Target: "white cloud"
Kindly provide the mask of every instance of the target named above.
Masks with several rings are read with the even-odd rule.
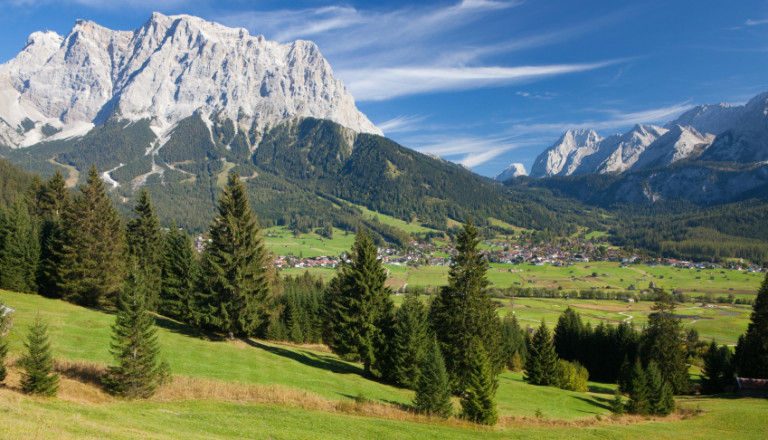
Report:
[[[374,101],[390,99],[401,96],[431,92],[471,89],[523,81],[538,78],[597,69],[615,63],[616,61],[594,63],[535,66],[501,67],[428,67],[369,68],[339,71],[338,76],[342,79],[358,101]]]
[[[665,107],[634,112],[623,112],[615,110],[604,111],[608,115],[608,119],[601,119],[576,122],[538,123],[533,124],[523,123],[513,123],[508,132],[515,137],[536,134],[544,134],[559,135],[570,129],[593,129],[598,131],[603,130],[605,131],[619,129],[639,123],[666,123],[692,107],[688,102]]]
[[[375,125],[387,135],[394,133],[411,132],[420,129],[420,124],[425,118],[425,116],[411,115],[402,115]]]
[[[747,19],[745,23],[748,26],[755,26],[759,25],[768,24],[768,19],[758,19],[760,20]]]
[[[524,145],[524,143],[512,141],[509,137],[482,137],[467,135],[457,135],[453,136],[441,134],[439,135],[426,135],[416,136],[406,140],[405,144],[423,153],[433,154],[468,167],[474,167],[487,162],[504,153]]]

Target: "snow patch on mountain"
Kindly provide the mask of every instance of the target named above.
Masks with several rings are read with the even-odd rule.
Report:
[[[503,171],[493,178],[497,181],[503,182],[509,179],[520,176],[527,176],[527,173],[523,164],[519,163],[512,163]]]
[[[595,153],[602,139],[594,130],[568,130],[560,139],[538,156],[531,169],[530,177],[547,177],[557,175],[570,175],[579,167],[583,158]]]
[[[69,34],[63,37],[53,32],[34,32],[18,56],[0,66],[0,142],[11,147],[27,146],[52,136],[45,136],[58,129],[57,138],[79,132],[88,124],[93,128],[115,113],[129,120],[152,118],[153,129],[160,137],[171,129],[176,122],[198,111],[207,121],[214,112],[220,119],[229,118],[245,130],[262,129],[292,116],[311,117],[331,120],[358,132],[382,134],[356,107],[353,98],[340,80],[334,77],[330,66],[314,43],[301,40],[285,44],[265,40],[262,36],[250,36],[245,29],[231,28],[186,15],[170,16],[155,13],[143,26],[133,31],[113,31],[89,21],[78,20]]]

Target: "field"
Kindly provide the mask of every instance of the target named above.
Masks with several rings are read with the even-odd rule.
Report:
[[[98,387],[72,372],[84,367],[102,369],[110,360],[107,350],[113,314],[108,311],[87,309],[37,296],[0,291],[0,301],[16,309],[9,339],[12,357],[19,356],[24,331],[38,313],[49,325],[56,358],[67,360],[72,367],[64,378],[59,398],[47,399],[24,396],[18,390],[18,373],[12,368],[7,387],[0,389],[0,437],[5,439],[144,438],[314,438],[645,438],[763,438],[765,426],[763,415],[768,407],[766,400],[681,397],[682,406],[705,411],[701,415],[658,421],[627,416],[614,420],[606,409],[614,387],[591,382],[589,393],[577,393],[525,384],[519,373],[503,373],[496,398],[502,423],[494,429],[478,428],[454,419],[444,422],[428,419],[405,410],[412,398],[412,392],[363,379],[361,366],[343,361],[319,347],[297,347],[257,341],[226,341],[199,336],[187,327],[164,319],[158,319],[162,355],[171,365],[175,378],[174,383],[164,388],[150,401],[123,401],[104,394]]]
[[[344,252],[349,252],[354,242],[355,234],[346,232],[340,229],[334,228],[333,237],[331,240],[314,233],[301,234],[295,237],[290,230],[283,227],[273,227],[262,231],[266,248],[276,256],[285,256],[291,254],[298,258],[300,256],[307,258],[319,256],[337,256]]]

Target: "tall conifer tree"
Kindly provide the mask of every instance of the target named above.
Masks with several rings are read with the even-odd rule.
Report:
[[[420,369],[419,376],[415,388],[415,395],[414,404],[417,410],[425,413],[439,416],[445,418],[449,417],[453,411],[453,407],[451,401],[451,391],[443,357],[440,351],[439,345],[434,336],[428,345],[425,357]]]
[[[47,327],[38,314],[34,324],[29,329],[27,336],[27,340],[24,344],[26,352],[20,360],[20,364],[24,370],[22,373],[21,386],[23,391],[30,394],[35,394],[47,396],[54,396],[58,393],[59,378],[58,374],[53,373],[53,361]]]
[[[162,258],[162,271],[159,310],[162,314],[187,323],[195,323],[197,320],[195,287],[199,277],[199,264],[192,246],[192,241],[188,234],[178,229],[174,224],[166,238]]]
[[[427,310],[425,306],[419,299],[417,293],[409,293],[397,311],[392,340],[389,347],[390,361],[388,367],[392,370],[383,372],[395,383],[408,388],[414,388],[419,377],[421,365],[426,354],[429,330],[427,318]]]
[[[489,358],[491,371],[496,375],[500,372],[504,364],[500,325],[495,305],[490,296],[486,274],[488,265],[478,247],[479,242],[477,230],[470,220],[466,222],[457,237],[456,253],[453,258],[449,274],[448,284],[439,291],[430,308],[430,319],[444,355],[453,391],[457,393],[464,390],[472,370],[470,348],[473,343],[479,343]]]
[[[648,320],[648,327],[642,332],[641,355],[644,365],[648,365],[651,361],[655,362],[663,378],[672,386],[674,393],[679,394],[689,392],[692,387],[688,373],[687,354],[682,342],[683,335],[679,320],[675,314],[675,306],[672,298],[668,293],[661,291],[654,306]]]
[[[551,333],[546,325],[543,321],[533,337],[528,351],[528,355],[525,366],[525,379],[534,385],[544,385],[555,386],[558,384],[557,369],[558,358],[552,340]]]
[[[736,347],[735,360],[737,371],[739,377],[768,379],[768,273],[766,275],[757,294],[746,333],[740,336]]]
[[[343,265],[339,273],[329,284],[325,297],[325,326],[324,339],[334,352],[344,357],[362,362],[366,375],[381,376],[380,365],[385,358],[394,320],[394,306],[389,295],[389,289],[385,286],[386,272],[377,256],[377,249],[369,233],[359,229],[350,256],[353,262]]]
[[[61,293],[57,288],[57,271],[62,255],[62,238],[61,217],[71,201],[71,195],[65,184],[64,178],[59,168],[47,182],[40,197],[41,218],[40,237],[40,258],[36,275],[39,294],[50,297],[61,297]]]
[[[488,425],[495,425],[498,420],[498,414],[496,409],[495,396],[498,385],[495,374],[491,370],[488,357],[483,351],[482,346],[478,345],[471,350],[471,364],[472,368],[471,373],[467,382],[467,388],[462,395],[461,404],[463,417],[476,423]]]
[[[79,192],[62,216],[62,234],[61,255],[57,268],[57,286],[65,299],[84,305],[91,306],[114,303],[123,281],[125,252],[124,236],[119,217],[94,166],[88,172],[86,184],[80,187]]]
[[[569,361],[580,360],[584,354],[579,352],[584,348],[583,346],[585,330],[579,314],[569,307],[567,307],[563,314],[559,318],[554,330],[554,345],[559,358]]]
[[[713,339],[708,349],[702,356],[704,363],[701,379],[702,389],[702,394],[714,394],[724,392],[726,387],[734,382],[734,374],[732,362],[733,357],[730,350],[726,345],[720,346],[719,347]]]
[[[146,310],[146,285],[143,280],[143,271],[135,267],[129,276],[119,296],[117,305],[119,311],[112,329],[111,352],[117,364],[109,367],[109,373],[103,380],[107,390],[114,394],[128,398],[147,398],[152,396],[166,373],[164,364],[158,362],[159,349],[154,319]]]
[[[0,302],[0,383],[3,383],[7,375],[6,359],[8,352],[8,345],[5,337],[8,330],[8,311]]]
[[[147,307],[151,310],[156,310],[158,306],[158,295],[160,291],[162,251],[163,243],[158,220],[153,208],[149,194],[145,187],[139,193],[137,203],[133,210],[137,217],[127,222],[126,241],[128,252],[135,260],[139,270],[143,272],[142,276],[147,287]]]
[[[270,282],[268,274],[268,255],[261,237],[257,219],[250,206],[245,188],[236,172],[229,176],[228,183],[218,203],[218,213],[210,228],[210,241],[203,255],[202,265],[205,306],[202,318],[203,323],[225,333],[230,337],[255,335],[265,330],[269,310]]]
[[[36,273],[39,256],[39,244],[37,233],[27,210],[27,206],[21,199],[17,199],[6,217],[5,228],[0,245],[0,287],[10,290],[24,292],[36,292]]]

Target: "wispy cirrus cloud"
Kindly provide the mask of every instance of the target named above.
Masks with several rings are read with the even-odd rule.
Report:
[[[426,119],[426,116],[414,115],[401,115],[378,124],[375,124],[387,135],[397,133],[411,132],[420,129],[420,123]]]
[[[768,24],[768,18],[764,19],[757,19],[759,20],[748,19],[745,21],[745,25],[749,26],[753,26],[762,25]]]
[[[469,89],[495,85],[526,81],[538,78],[592,70],[614,64],[618,61],[608,61],[595,63],[534,66],[504,67],[409,67],[373,68],[340,71],[338,75],[344,78],[347,86],[358,100],[365,101],[385,100],[401,96],[433,92]]]
[[[517,123],[511,121],[511,125],[507,132],[514,137],[521,136],[528,136],[536,134],[542,134],[559,135],[570,129],[593,129],[598,131],[605,130],[614,130],[640,123],[666,123],[693,107],[689,102],[685,102],[669,106],[653,109],[631,112],[615,110],[606,110],[602,111],[608,116],[604,119],[593,119],[584,121],[572,122],[538,123]]]
[[[617,62],[553,64],[536,66],[485,61],[488,57],[553,44],[593,30],[609,21],[607,17],[597,18],[590,22],[551,30],[537,29],[533,32],[521,30],[516,38],[505,34],[510,27],[504,26],[504,40],[489,36],[486,27],[472,26],[478,20],[491,18],[500,11],[518,7],[522,1],[465,0],[449,6],[408,6],[395,9],[359,9],[349,6],[336,6],[265,12],[253,11],[220,16],[219,20],[226,24],[246,27],[253,33],[283,42],[303,38],[311,39],[317,43],[324,55],[330,59],[337,76],[341,78],[358,101],[381,101],[409,95],[482,88],[595,69]]]

